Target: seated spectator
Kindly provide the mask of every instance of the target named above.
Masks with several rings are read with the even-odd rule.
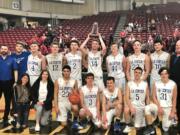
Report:
[[[130,43],[133,43],[135,40],[135,38],[133,34],[131,34],[128,39],[129,44]]]

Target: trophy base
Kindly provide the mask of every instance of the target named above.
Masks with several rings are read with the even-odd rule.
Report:
[[[98,37],[98,35],[96,34],[90,34],[90,37]]]

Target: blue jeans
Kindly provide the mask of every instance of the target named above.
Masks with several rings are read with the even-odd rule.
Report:
[[[28,123],[29,109],[29,105],[30,107],[29,103],[17,103],[16,107],[18,116],[17,118],[17,122],[21,125],[27,125]]]

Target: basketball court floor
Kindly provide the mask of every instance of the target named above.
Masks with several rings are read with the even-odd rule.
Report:
[[[41,132],[38,133],[34,131],[35,121],[35,110],[31,109],[30,111],[29,120],[29,124],[28,128],[22,129],[17,129],[19,130],[14,129],[12,125],[7,126],[9,127],[3,128],[1,123],[0,125],[0,135],[31,135],[29,134],[35,135],[39,134],[44,135],[73,135],[71,130],[71,134],[70,132],[71,128],[63,128],[59,123],[55,121],[55,114],[53,110],[52,117],[52,121],[49,125],[45,127],[41,127]],[[111,135],[110,132],[109,130],[109,132],[101,130],[98,130],[94,131],[93,128],[89,127],[85,128],[87,129],[80,131],[82,132],[78,134],[81,135]],[[4,98],[1,98],[0,101],[0,117],[1,119],[3,115],[4,99]],[[164,135],[160,132],[162,131],[158,128],[156,128],[156,135]],[[127,135],[136,135],[136,130],[134,129],[132,129],[130,133]],[[138,132],[137,135],[139,134]],[[60,131],[62,132],[59,132]]]

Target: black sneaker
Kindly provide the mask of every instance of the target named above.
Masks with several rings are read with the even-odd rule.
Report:
[[[155,126],[156,126],[160,127],[161,123],[159,120],[158,116],[154,121],[152,125]]]
[[[114,132],[118,132],[118,133],[122,131],[122,127],[120,121],[121,120],[115,119],[113,127]]]
[[[170,135],[168,131],[163,131],[163,135]]]
[[[79,122],[76,120],[74,120],[71,127],[73,129],[79,130],[83,129],[83,125],[82,127]]]
[[[10,125],[8,121],[9,120],[4,120],[3,123],[3,128],[8,127]]]
[[[15,127],[16,127],[16,123],[18,122],[15,121],[11,121],[12,126]]]
[[[86,119],[80,120],[80,125],[84,128],[86,128],[90,123],[90,121],[89,120],[85,118]]]
[[[143,133],[143,135],[150,135],[155,134],[155,130],[153,126],[148,126]]]

